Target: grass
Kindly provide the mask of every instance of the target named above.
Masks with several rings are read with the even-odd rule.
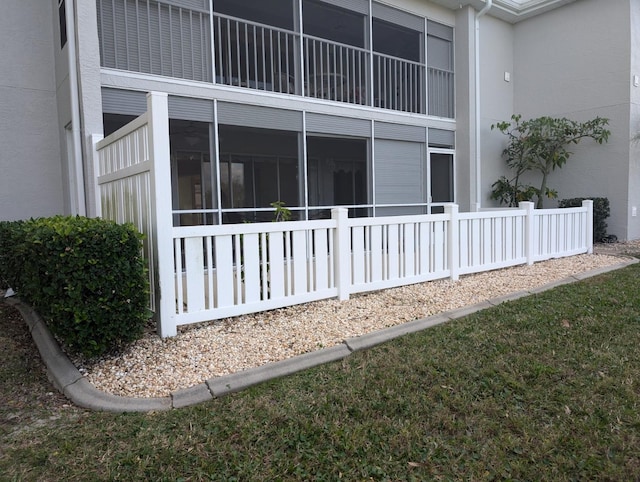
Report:
[[[0,344],[4,358],[0,373],[0,480],[506,480],[640,480],[640,266],[635,266],[513,302],[355,354],[341,362],[322,366],[199,406],[164,413],[116,414],[89,412],[69,407],[52,390],[32,357],[33,350],[8,306],[0,305]]]

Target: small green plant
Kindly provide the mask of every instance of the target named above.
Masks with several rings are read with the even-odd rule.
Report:
[[[290,221],[292,217],[292,212],[288,209],[283,201],[276,201],[269,204],[275,209],[273,221],[276,222],[283,222]]]
[[[496,128],[508,137],[507,147],[503,150],[503,156],[509,168],[513,173],[512,177],[503,176],[493,184],[491,198],[510,206],[515,206],[519,201],[536,199],[536,208],[542,209],[544,198],[557,198],[557,192],[547,186],[548,177],[553,170],[563,167],[572,154],[568,149],[569,144],[577,144],[584,138],[590,138],[600,144],[607,142],[610,132],[607,128],[608,119],[599,117],[585,122],[579,122],[565,118],[556,118],[545,116],[529,120],[522,120],[522,115],[513,115],[510,121],[500,122],[491,126],[492,130]],[[537,172],[540,176],[540,188],[521,183],[521,177],[527,172]]]

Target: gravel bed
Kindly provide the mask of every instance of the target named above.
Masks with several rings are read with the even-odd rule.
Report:
[[[74,360],[80,370],[93,385],[100,390],[121,396],[150,397],[168,396],[171,392],[196,385],[210,378],[232,373],[341,343],[346,339],[398,324],[451,310],[522,290],[531,289],[582,272],[618,263],[620,258],[605,254],[593,254],[570,257],[461,277],[458,281],[440,280],[353,296],[348,301],[326,300],[265,312],[198,324],[180,328],[177,337],[161,339],[154,333],[148,333],[121,353],[100,360],[90,365]]]

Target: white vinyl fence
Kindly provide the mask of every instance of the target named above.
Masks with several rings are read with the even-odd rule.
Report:
[[[347,218],[347,209],[335,209],[331,220],[324,220],[173,228],[176,305],[172,318],[179,325],[267,310],[332,297],[347,299],[352,294],[449,277],[456,280],[461,275],[592,251],[592,201],[585,201],[581,208],[534,210],[533,203],[521,203],[520,209],[459,214],[457,205],[446,206],[444,214],[371,218]]]
[[[592,251],[592,201],[586,201],[578,208],[535,210],[532,203],[522,202],[519,208],[459,214],[457,205],[447,205],[443,214],[349,219],[346,209],[334,209],[330,220],[182,227],[172,227],[171,186],[167,94],[149,93],[148,112],[103,140],[94,139],[98,192],[97,201],[102,217],[120,222],[133,222],[145,236],[144,253],[148,261],[151,286],[150,308],[155,311],[161,337],[176,335],[178,326],[335,297],[344,301],[352,294],[444,278],[456,279],[461,275]]]

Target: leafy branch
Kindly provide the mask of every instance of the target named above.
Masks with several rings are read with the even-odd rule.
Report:
[[[557,192],[549,188],[547,184],[549,174],[557,168],[562,168],[573,154],[568,148],[571,144],[578,144],[583,138],[591,138],[599,144],[606,143],[611,132],[606,128],[609,119],[598,117],[586,122],[579,122],[564,118],[555,118],[546,116],[523,121],[521,115],[516,114],[511,117],[511,121],[503,121],[491,126],[492,130],[496,128],[508,138],[507,145],[502,154],[508,166],[513,172],[513,177],[503,176],[492,185],[492,198],[513,207],[520,201],[536,198],[536,208],[543,208],[543,198],[557,198]],[[523,174],[530,171],[537,172],[540,176],[540,188],[521,183],[520,179]]]

